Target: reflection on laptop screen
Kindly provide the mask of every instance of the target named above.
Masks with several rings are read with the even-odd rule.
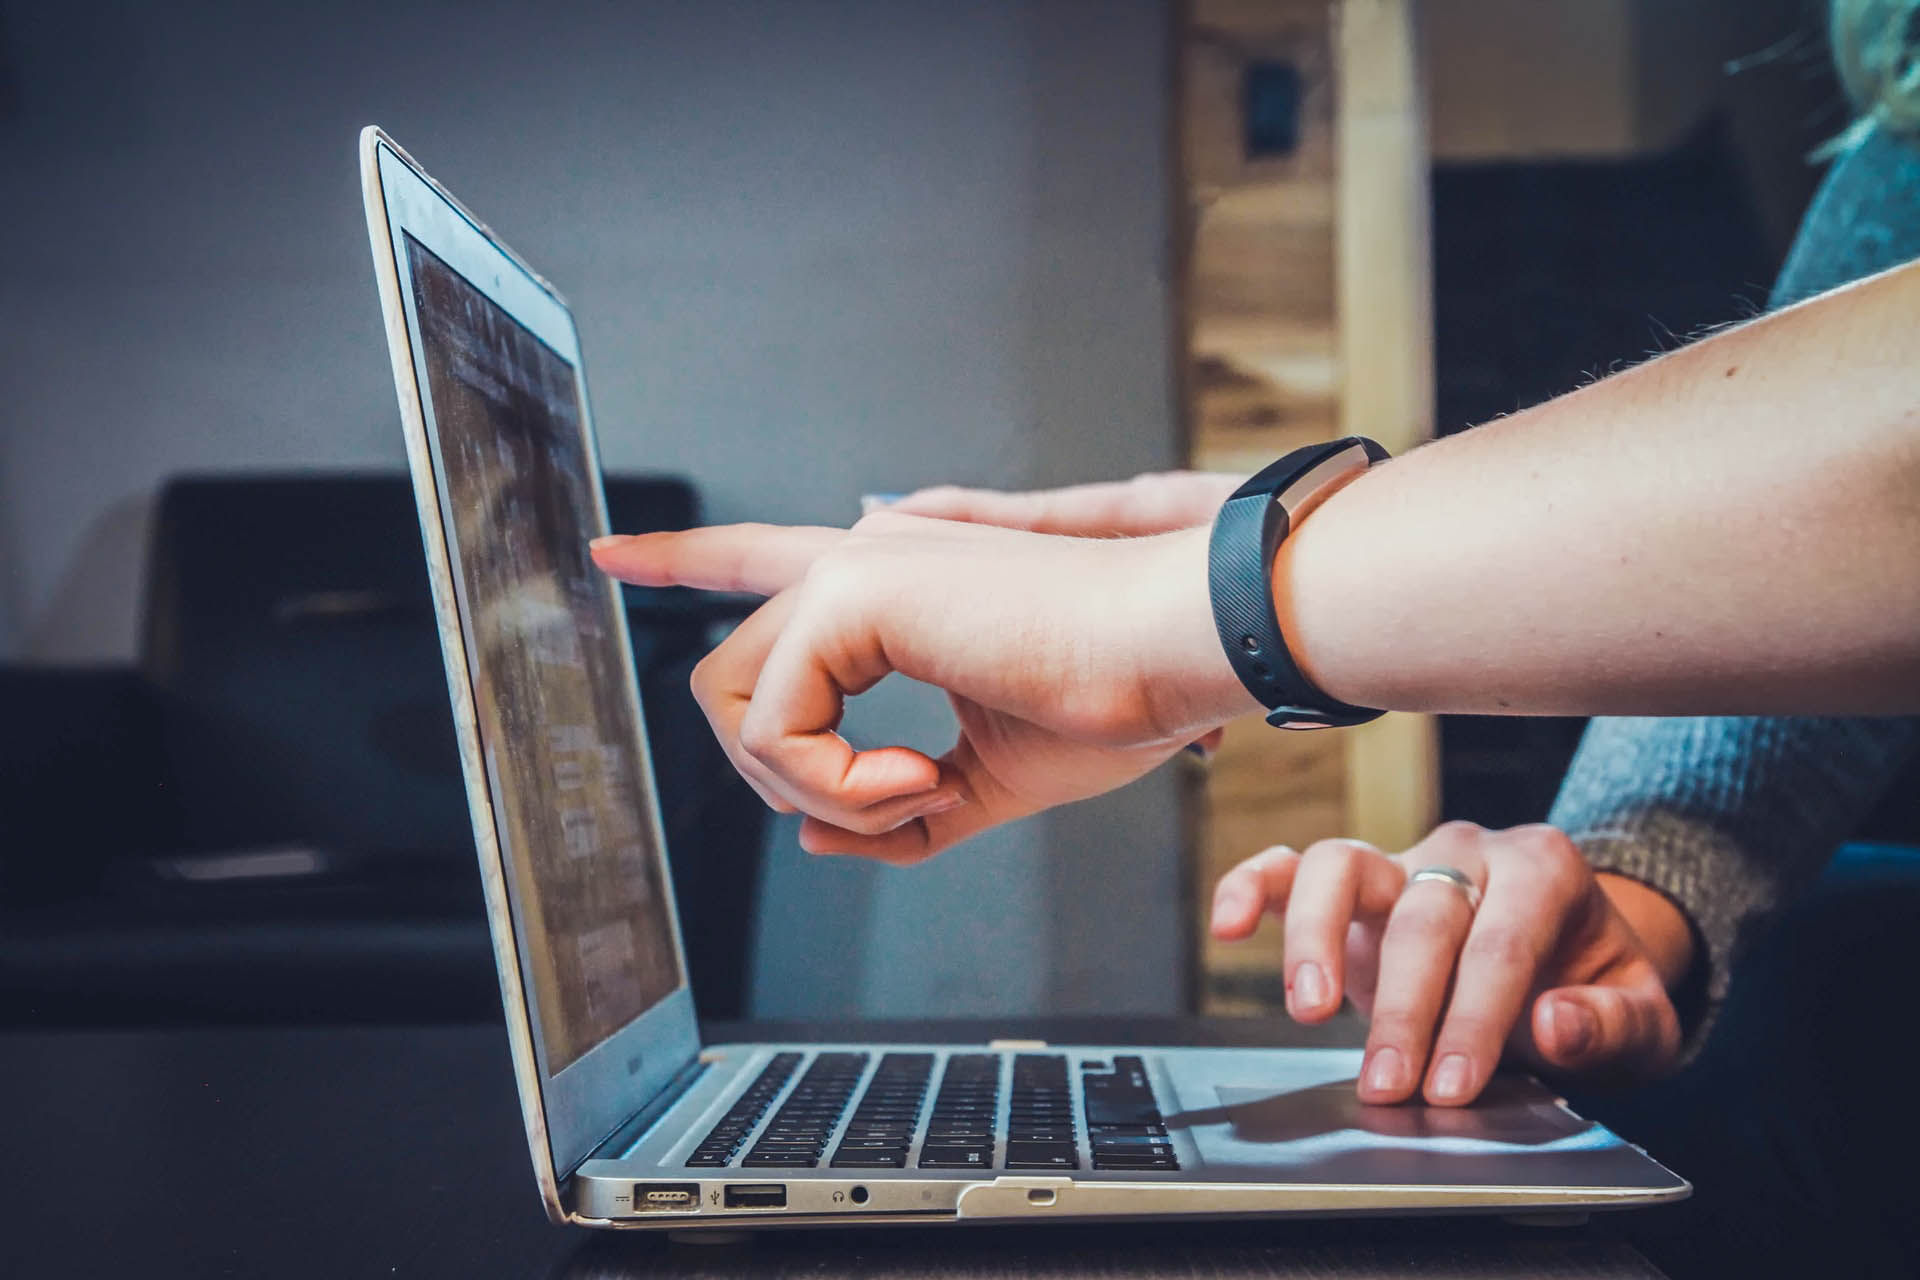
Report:
[[[406,242],[426,371],[434,441],[442,479],[481,741],[511,884],[523,968],[530,974],[547,1073],[556,1073],[680,986],[659,854],[645,807],[648,790],[623,666],[631,660],[615,627],[613,590],[588,559],[586,539],[597,528],[595,484],[582,428],[575,369],[409,235]]]

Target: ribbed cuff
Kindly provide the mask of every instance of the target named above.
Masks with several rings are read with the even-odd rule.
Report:
[[[1756,876],[1753,862],[1726,835],[1707,824],[1665,810],[1655,809],[1616,817],[1605,826],[1568,833],[1594,870],[1631,878],[1665,895],[1680,911],[1693,931],[1696,951],[1692,971],[1673,994],[1682,1019],[1684,1059],[1690,1060],[1707,1036],[1730,981],[1732,965],[1742,933],[1777,904],[1777,887],[1766,877]]]

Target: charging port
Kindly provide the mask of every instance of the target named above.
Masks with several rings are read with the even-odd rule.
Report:
[[[787,1189],[785,1184],[775,1183],[758,1183],[754,1184],[727,1184],[724,1188],[724,1204],[726,1208],[749,1208],[762,1209],[787,1207]]]
[[[654,1183],[650,1184],[635,1184],[632,1191],[632,1205],[635,1212],[697,1211],[700,1205],[700,1193],[698,1185],[693,1183]]]

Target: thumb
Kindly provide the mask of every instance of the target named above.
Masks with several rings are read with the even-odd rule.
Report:
[[[1650,975],[1643,981],[1561,987],[1544,992],[1534,1001],[1530,1031],[1537,1055],[1544,1064],[1564,1071],[1615,1071],[1631,1075],[1652,1074],[1670,1065],[1678,1055],[1680,1038],[1677,1014],[1658,978]]]

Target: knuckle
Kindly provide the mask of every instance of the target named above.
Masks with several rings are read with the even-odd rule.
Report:
[[[742,720],[739,731],[739,744],[742,751],[752,759],[764,763],[777,753],[781,734],[762,718],[750,713]]]
[[[1302,856],[1286,845],[1276,845],[1265,849],[1240,863],[1233,869],[1234,873],[1258,879],[1265,874],[1282,869],[1290,862],[1296,861]]]
[[[1473,931],[1462,955],[1478,964],[1500,970],[1531,970],[1537,959],[1536,949],[1532,940],[1522,931],[1509,925],[1489,924]]]
[[[1317,841],[1307,849],[1302,857],[1320,863],[1329,863],[1339,866],[1356,862],[1374,851],[1371,847],[1358,840],[1346,838],[1330,838]]]
[[[880,509],[864,515],[851,526],[851,532],[862,537],[881,536],[897,532],[918,518],[911,515],[887,509]],[[958,495],[958,489],[932,490],[934,495],[950,499]]]
[[[1285,944],[1291,958],[1322,957],[1330,958],[1335,946],[1337,933],[1344,935],[1346,922],[1325,903],[1310,901],[1296,897],[1287,904],[1284,923]]]
[[[1510,834],[1517,850],[1525,855],[1530,862],[1557,878],[1582,879],[1587,871],[1586,861],[1568,835],[1559,829],[1545,824],[1534,824],[1512,830]]]
[[[1462,841],[1475,840],[1486,834],[1486,829],[1476,823],[1462,819],[1454,819],[1443,823],[1433,831],[1433,835],[1452,841]]]
[[[1452,950],[1459,931],[1450,903],[1435,900],[1435,895],[1408,895],[1395,909],[1389,919],[1388,930],[1394,943],[1405,943],[1437,949]]]
[[[844,546],[819,556],[807,569],[803,578],[808,592],[837,596],[852,594],[859,586],[865,576],[854,552]]]

